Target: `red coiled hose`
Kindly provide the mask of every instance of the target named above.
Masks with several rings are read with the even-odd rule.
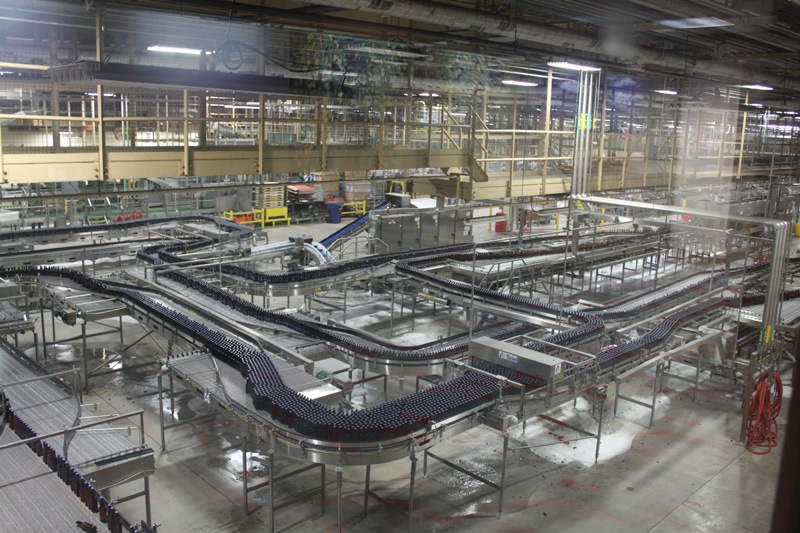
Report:
[[[747,423],[747,437],[746,448],[753,453],[761,455],[769,453],[777,443],[778,428],[777,419],[781,409],[783,386],[779,374],[773,371],[771,375],[767,373],[761,375],[755,385],[751,400]]]

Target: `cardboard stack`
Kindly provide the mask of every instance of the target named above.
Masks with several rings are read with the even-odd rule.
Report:
[[[344,201],[348,202],[366,200],[370,199],[372,182],[366,181],[346,181],[341,184],[342,196]]]
[[[316,184],[323,187],[324,196],[339,196],[339,186],[340,176],[338,171],[326,171],[316,173]]]

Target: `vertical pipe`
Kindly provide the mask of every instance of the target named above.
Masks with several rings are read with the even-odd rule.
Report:
[[[259,93],[258,128],[257,132],[258,144],[258,170],[259,174],[265,174],[265,125],[264,102],[264,93]],[[260,208],[267,207],[260,202],[258,206]],[[259,191],[263,194],[263,188]]]
[[[182,94],[183,100],[182,134],[183,136],[183,170],[182,174],[187,176],[191,174],[190,159],[189,134],[189,111],[188,102],[189,94],[187,89],[184,89]]]
[[[606,132],[605,128],[607,103],[608,99],[608,76],[603,79],[603,84],[601,108],[600,129],[599,151],[598,164],[598,175],[597,190],[603,190],[603,167],[605,159],[605,148]]]
[[[97,95],[97,115],[96,120],[93,124],[93,130],[97,132],[97,140],[98,162],[97,179],[101,181],[105,179],[106,175],[105,169],[106,165],[106,149],[104,121],[104,106],[103,85],[99,83],[96,87]],[[97,2],[96,8],[95,25],[95,44],[96,60],[101,64],[105,63],[104,50],[104,13],[105,7],[103,2]]]

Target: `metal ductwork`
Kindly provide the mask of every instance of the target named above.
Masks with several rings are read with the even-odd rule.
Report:
[[[424,22],[432,21],[448,26],[482,32],[517,40],[554,46],[567,50],[574,49],[615,58],[620,63],[651,63],[682,72],[689,66],[691,70],[709,75],[738,80],[750,80],[786,87],[786,80],[781,76],[755,71],[744,66],[713,60],[696,60],[679,53],[634,45],[617,46],[612,40],[600,39],[593,35],[531,22],[513,19],[506,16],[456,6],[418,0],[388,1],[364,0],[315,0],[315,3],[351,10],[356,10]]]

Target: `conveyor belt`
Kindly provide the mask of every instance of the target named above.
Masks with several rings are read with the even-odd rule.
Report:
[[[29,268],[3,270],[0,275],[60,276],[81,284],[89,290],[120,298],[159,317],[201,343],[216,357],[239,369],[247,378],[246,392],[252,397],[254,407],[267,412],[275,420],[309,438],[332,442],[379,442],[389,438],[409,436],[423,430],[432,422],[470,411],[496,398],[499,393],[499,385],[495,379],[472,373],[374,407],[352,412],[342,412],[305,398],[284,384],[271,358],[239,341],[161,304],[138,291],[113,286],[71,270],[61,269]],[[438,249],[373,257],[298,273],[252,274],[257,278],[277,283],[299,279],[322,279],[355,268],[384,264],[390,260],[397,261],[396,268],[401,273],[425,280],[455,292],[474,292],[480,298],[548,315],[564,318],[577,325],[573,328],[548,337],[549,342],[560,344],[576,343],[603,331],[603,320],[597,316],[579,311],[565,310],[517,295],[509,296],[453,280],[446,280],[428,272],[425,267],[447,260],[468,261],[471,257],[471,246],[455,245]],[[616,347],[616,352],[603,355],[606,362],[640,352],[664,341],[673,329],[704,310],[696,306],[666,319],[640,342]],[[252,313],[274,313],[269,317],[282,324],[292,323],[293,328],[307,328],[308,334],[336,342],[342,342],[335,332],[308,321],[302,323],[290,316],[265,310],[248,302],[236,302]],[[200,248],[210,243],[211,239],[199,239],[176,245],[149,247],[140,251],[140,258],[158,263],[177,261],[174,251]],[[201,291],[215,294],[215,298],[223,298],[219,288],[180,272],[165,273]],[[520,250],[483,253],[480,258],[492,259],[531,256],[530,252]],[[446,357],[450,347],[433,349],[433,353]],[[370,352],[375,350],[350,340],[350,345]],[[232,231],[241,231],[225,221]],[[724,300],[713,305],[727,305]],[[426,349],[425,356],[431,355],[432,351]]]
[[[787,326],[796,323],[800,318],[800,299],[784,301],[781,308],[780,319],[780,325]],[[752,305],[742,307],[741,312],[741,319],[750,321],[759,326],[763,321],[764,304]],[[738,310],[732,308],[731,312],[734,316],[738,316]]]
[[[96,514],[92,513],[70,489],[28,446],[23,445],[0,451],[0,460],[3,466],[0,470],[0,510],[0,532],[55,532],[78,531],[76,521],[91,523],[100,530],[105,528]],[[0,446],[21,440],[9,428],[5,428],[0,438]]]
[[[325,247],[330,248],[336,244],[336,242],[344,238],[353,236],[366,228],[370,218],[370,214],[367,213],[320,241]],[[383,202],[375,207],[374,210],[383,210],[389,207],[392,204],[389,202]]]
[[[54,380],[46,379],[4,388],[5,393],[17,413],[21,417],[39,434],[43,434],[60,431],[79,423],[79,405],[78,400],[68,385]],[[92,463],[99,458],[136,451],[141,448],[129,441],[119,432],[101,426],[96,431],[77,432],[69,444],[69,459],[74,466]],[[3,384],[32,379],[47,374],[44,370],[37,367],[4,340],[0,339],[0,374]],[[58,436],[47,440],[54,449],[63,450],[64,436]]]
[[[26,529],[22,527],[5,528],[1,531],[66,531],[72,528],[48,527],[52,523],[61,524],[65,518],[69,524],[84,531],[98,531],[97,521],[106,526],[111,533],[122,533],[125,528],[131,533],[138,533],[138,527],[127,522],[116,509],[113,503],[105,499],[93,481],[80,473],[72,464],[45,440],[37,438],[38,434],[5,399],[3,423],[0,427],[3,431],[0,441],[8,447],[0,453],[8,453],[15,460],[13,464],[4,464],[0,477],[7,474],[8,484],[4,483],[2,487],[15,486],[12,497],[18,498],[22,505],[13,509],[4,508],[0,525],[6,517],[15,520],[15,525],[30,521],[33,527]],[[97,517],[88,517],[78,511],[63,490],[54,483],[58,480],[73,493],[74,502],[79,502],[92,513],[97,513]],[[7,491],[3,490],[1,499],[10,499]],[[39,491],[44,485],[50,492],[44,494]],[[20,511],[25,516],[18,516],[13,511]],[[34,464],[37,459],[44,469]],[[51,496],[58,499],[54,501],[48,501]],[[25,451],[31,452],[24,456]]]

